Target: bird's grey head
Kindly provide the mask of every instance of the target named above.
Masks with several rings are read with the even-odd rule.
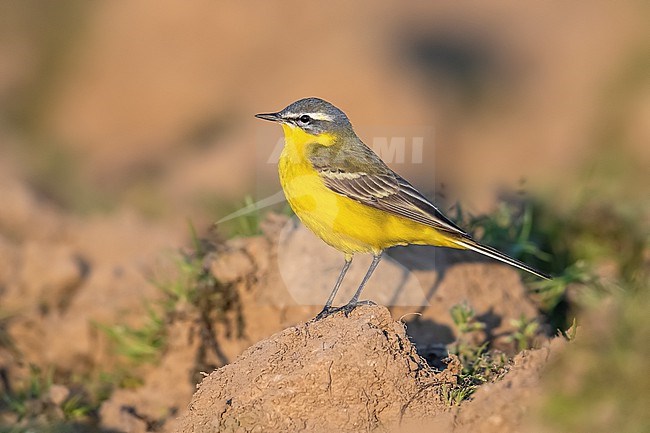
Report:
[[[287,124],[298,127],[311,134],[316,135],[331,132],[336,132],[340,133],[353,130],[351,124],[345,113],[330,103],[319,98],[312,97],[298,100],[277,113],[258,114],[256,117],[263,119]]]

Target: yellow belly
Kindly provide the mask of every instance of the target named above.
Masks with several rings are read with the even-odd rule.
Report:
[[[307,160],[296,158],[290,152],[284,152],[279,163],[280,180],[289,204],[303,223],[326,243],[348,255],[356,253],[377,253],[392,246],[412,244],[458,247],[441,233],[431,227],[362,204],[332,191],[324,185],[320,177]]]

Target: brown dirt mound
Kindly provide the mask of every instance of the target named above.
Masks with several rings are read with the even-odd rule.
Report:
[[[227,432],[364,431],[416,432],[425,431],[449,433],[539,431],[538,419],[531,414],[537,413],[541,377],[548,362],[565,348],[566,342],[561,338],[551,339],[539,349],[522,352],[515,357],[505,377],[497,382],[483,385],[471,399],[458,406],[446,405],[440,393],[443,384],[455,382],[461,366],[453,360],[444,372],[435,372],[416,353],[414,347],[406,336],[403,324],[392,320],[385,307],[364,307],[357,308],[348,319],[340,314],[315,322],[311,322],[284,330],[248,349],[235,362],[215,371],[204,379],[184,415],[177,423],[179,433]]]
[[[427,418],[445,410],[437,385],[454,378],[452,370],[436,374],[417,353],[406,335],[403,324],[394,321],[386,308],[377,306],[362,306],[353,311],[348,319],[340,313],[317,322],[310,322],[287,329],[249,348],[235,362],[215,371],[204,380],[190,403],[189,412],[181,419],[179,432],[199,432],[272,431],[276,432],[311,431],[362,431],[392,428],[405,419]]]

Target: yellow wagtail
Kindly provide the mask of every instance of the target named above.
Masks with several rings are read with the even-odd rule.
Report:
[[[295,102],[277,113],[256,114],[257,118],[281,123],[285,136],[285,144],[279,160],[279,173],[281,184],[289,204],[303,223],[326,243],[344,253],[345,262],[333,289],[317,319],[342,309],[346,315],[358,305],[361,292],[381,259],[383,251],[390,247],[412,244],[437,246],[472,250],[544,278],[550,277],[488,246],[480,244],[445,216],[407,181],[389,168],[376,154],[357,137],[346,114],[328,102],[317,98],[306,98]],[[373,260],[359,287],[350,301],[339,309],[332,308],[332,303],[355,253],[372,253]]]

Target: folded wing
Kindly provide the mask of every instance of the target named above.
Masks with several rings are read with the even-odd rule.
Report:
[[[435,228],[446,232],[463,236],[468,235],[439,211],[432,203],[421,194],[407,181],[391,171],[380,173],[352,172],[322,168],[318,170],[325,185],[336,193],[343,195],[358,202]]]

